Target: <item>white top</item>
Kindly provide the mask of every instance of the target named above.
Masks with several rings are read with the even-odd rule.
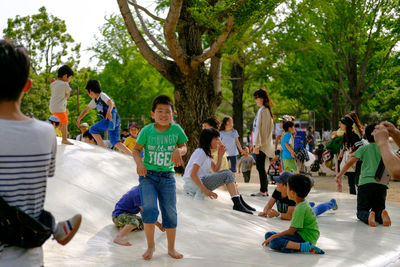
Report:
[[[45,122],[39,121],[35,119],[24,121],[4,120],[0,119],[0,196],[11,206],[17,207],[26,213],[36,218],[38,218],[44,206],[45,200],[47,178],[53,176],[55,171],[55,160],[57,147],[56,138],[53,126]],[[27,260],[29,259],[28,250],[24,250],[19,248],[19,250],[27,253]],[[2,250],[2,246],[0,242],[0,251]]]
[[[64,81],[60,80],[57,80],[50,84],[51,94],[51,95],[49,107],[51,113],[60,113],[65,112],[67,105],[67,99],[66,94],[70,93],[71,89],[68,83]]]
[[[102,100],[102,101],[107,104],[110,99],[111,101],[111,99],[106,93],[102,92],[101,92],[99,96],[100,97],[96,99],[98,100]],[[91,108],[96,108],[96,103],[94,99],[92,99],[88,105]]]
[[[192,177],[190,175],[192,171],[193,165],[196,164],[200,166],[198,173],[198,176],[201,178],[206,176],[210,174],[211,165],[213,160],[211,157],[208,157],[202,148],[197,148],[192,154],[188,163],[185,170],[184,177],[188,178]]]
[[[239,136],[238,132],[234,129],[228,132],[224,131],[220,131],[220,135],[221,141],[226,148],[226,152],[228,156],[235,156],[239,155],[235,139],[239,137]]]
[[[261,111],[262,110],[266,107],[264,105],[262,106],[258,109],[257,114],[253,122],[253,126],[252,135],[253,136],[252,141],[252,145],[254,145],[254,140],[258,133],[258,126],[257,122],[259,119]]]

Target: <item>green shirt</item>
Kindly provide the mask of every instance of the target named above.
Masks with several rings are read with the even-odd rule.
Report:
[[[363,162],[361,169],[360,179],[358,184],[359,186],[370,183],[379,183],[375,179],[375,174],[379,164],[381,158],[381,154],[379,148],[374,142],[370,144],[359,147],[353,156],[357,158]]]
[[[178,144],[182,144],[187,142],[188,140],[182,128],[177,124],[172,123],[168,130],[161,132],[157,131],[154,126],[154,122],[144,127],[140,132],[136,142],[139,144],[144,146],[145,153],[143,162],[147,170],[159,171],[168,172],[174,172],[174,165],[171,161],[172,152],[176,149]]]
[[[296,232],[306,241],[308,241],[315,245],[318,239],[320,234],[316,217],[311,207],[307,201],[305,201],[298,204],[297,205],[292,215],[291,225],[289,226],[296,228]]]

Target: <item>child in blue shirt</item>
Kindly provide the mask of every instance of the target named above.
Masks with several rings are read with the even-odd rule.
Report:
[[[145,126],[140,132],[133,150],[133,156],[137,166],[137,172],[139,175],[139,186],[143,209],[142,218],[146,235],[148,247],[147,251],[142,255],[145,260],[150,260],[155,250],[154,231],[156,221],[159,213],[157,203],[158,201],[162,216],[162,225],[166,230],[168,242],[168,254],[175,259],[180,259],[184,256],[175,250],[175,241],[177,222],[176,199],[176,191],[174,175],[174,166],[180,166],[183,164],[182,155],[186,154],[186,143],[188,140],[183,130],[178,124],[172,123],[174,113],[173,102],[167,95],[160,95],[153,100],[151,116],[156,122]],[[143,147],[145,152],[143,162],[140,156]]]
[[[142,213],[142,207],[139,188],[138,186],[134,186],[125,194],[122,197],[116,204],[113,212],[112,213],[112,219],[114,223],[120,230],[118,234],[114,239],[114,243],[119,244],[125,246],[131,246],[131,243],[123,239],[125,236],[132,231],[143,230],[143,223],[141,217],[135,214]],[[165,230],[158,221],[156,225],[163,233]]]
[[[121,142],[119,138],[120,126],[120,118],[114,103],[112,99],[102,91],[99,81],[95,80],[89,80],[86,86],[88,93],[92,100],[88,105],[82,112],[78,117],[77,121],[77,125],[79,128],[81,119],[87,114],[89,110],[93,108],[97,108],[98,114],[103,118],[89,129],[89,133],[91,133],[95,139],[98,145],[105,147],[105,146],[100,134],[106,131],[108,131],[109,136],[111,144],[122,152],[128,155],[132,155],[132,152]]]
[[[282,149],[282,155],[284,172],[285,171],[297,173],[297,167],[296,160],[295,158],[296,154],[293,147],[294,140],[293,136],[294,136],[296,132],[294,127],[294,123],[292,121],[288,121],[283,124],[283,128],[285,132],[282,138],[282,143],[281,141]]]

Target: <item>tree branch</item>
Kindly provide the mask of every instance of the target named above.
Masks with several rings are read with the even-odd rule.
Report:
[[[131,5],[135,7],[135,9],[141,9],[143,11],[149,16],[155,20],[159,21],[160,22],[164,22],[165,20],[159,17],[154,15],[148,10],[142,6],[137,4],[136,1],[137,0],[133,0],[131,1],[127,0],[127,2]]]
[[[389,85],[390,84],[387,84],[383,86],[379,89],[373,92],[367,96],[368,97],[362,99],[361,102],[365,102],[369,100],[374,96],[380,92],[386,89]]]
[[[353,101],[349,96],[346,91],[344,86],[342,77],[342,73],[338,64],[336,64],[338,72],[339,83],[341,90],[342,93],[345,98],[350,104],[353,104]]]
[[[210,66],[209,75],[213,82],[214,91],[216,95],[220,92],[220,86],[222,62],[221,54],[220,56],[218,53],[212,57]]]
[[[188,62],[186,53],[183,50],[178,41],[175,33],[177,25],[179,20],[181,9],[183,4],[183,0],[172,0],[170,8],[164,26],[164,34],[167,46],[171,54],[171,57],[174,59],[182,73],[185,75],[189,74],[189,67],[187,63]]]
[[[145,23],[141,14],[140,15],[139,7],[138,9],[135,5],[135,10],[138,18],[144,31],[146,35],[152,42],[158,50],[162,52],[165,56],[171,57],[171,55],[167,48],[166,48],[161,44],[158,41],[151,33],[147,27]],[[135,3],[136,5],[136,0],[132,0],[134,5]]]
[[[145,40],[142,35],[139,31],[133,17],[128,5],[127,0],[117,0],[120,10],[121,14],[124,19],[127,29],[139,50],[145,59],[165,77],[168,77],[168,70],[171,65],[173,65],[173,62],[168,60],[164,59],[152,50]]]
[[[227,22],[226,31],[221,34],[210,46],[208,49],[204,50],[204,51],[201,55],[193,57],[190,64],[192,69],[195,69],[198,65],[202,63],[208,59],[214,56],[226,40],[234,25],[234,21],[232,16],[230,17],[229,17]]]
[[[366,86],[365,87],[366,89],[370,87],[369,86],[373,83],[381,69],[382,69],[388,58],[392,50],[395,45],[394,43],[389,49],[378,69],[376,70],[374,74],[369,81],[368,81]]]

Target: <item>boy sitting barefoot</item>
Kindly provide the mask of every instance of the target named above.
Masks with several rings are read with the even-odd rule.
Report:
[[[139,212],[142,213],[141,201],[139,187],[135,186],[125,194],[124,194],[120,200],[116,203],[114,211],[112,213],[112,219],[114,223],[119,229],[119,234],[114,238],[114,243],[119,244],[125,246],[131,246],[132,244],[124,239],[125,236],[132,231],[143,230],[143,223],[141,218],[138,214]],[[159,222],[156,222],[156,226],[163,232],[165,232],[165,230]]]
[[[305,199],[309,192],[312,186],[311,180],[305,175],[298,174],[289,177],[288,182],[287,193],[290,199],[296,201],[296,206],[293,212],[291,223],[289,229],[280,233],[272,232],[267,232],[265,236],[265,241],[261,244],[276,250],[279,250],[286,253],[297,251],[319,254],[324,254],[324,251],[315,246],[320,234],[316,217],[310,205]]]

